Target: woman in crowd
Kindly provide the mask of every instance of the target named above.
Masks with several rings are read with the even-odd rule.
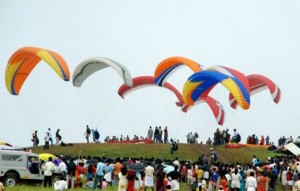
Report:
[[[269,179],[266,174],[267,173],[261,172],[263,173],[259,173],[257,177],[257,191],[268,191]]]

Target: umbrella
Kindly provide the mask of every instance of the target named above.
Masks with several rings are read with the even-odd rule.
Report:
[[[145,168],[142,164],[138,163],[135,163],[127,165],[127,169],[130,170],[134,171],[135,172],[141,172],[145,170]]]
[[[98,162],[98,160],[96,159],[89,159],[85,162],[88,164],[97,164]]]
[[[169,174],[171,172],[175,170],[176,169],[172,166],[166,166],[163,171],[164,172],[167,174]]]
[[[59,166],[59,165],[62,161],[62,160],[58,158],[54,158],[52,157],[54,160],[51,161],[56,165]]]
[[[42,153],[40,154],[39,155],[39,159],[41,160],[48,161],[49,157],[52,157],[52,159],[58,158],[54,155],[49,153]]]

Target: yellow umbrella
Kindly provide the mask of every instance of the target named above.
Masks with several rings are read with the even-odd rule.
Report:
[[[41,160],[48,161],[49,157],[52,157],[52,159],[58,158],[54,155],[49,153],[42,153],[40,154],[39,155],[39,159]]]

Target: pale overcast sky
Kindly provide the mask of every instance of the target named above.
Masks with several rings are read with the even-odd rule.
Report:
[[[134,0],[110,1],[88,0],[55,0],[49,1],[27,0],[0,0],[0,68],[2,79],[0,86],[0,111],[0,140],[19,146],[31,146],[31,133],[37,130],[42,144],[47,129],[51,127],[53,135],[59,127],[64,141],[76,143],[85,141],[84,136],[85,128],[87,124],[94,128],[98,126],[101,136],[101,142],[107,136],[133,135],[146,136],[149,126],[168,126],[170,136],[186,143],[186,133],[191,132],[199,132],[201,141],[205,142],[217,128],[229,129],[232,134],[234,127],[241,134],[244,143],[247,135],[269,135],[272,141],[276,142],[280,136],[298,136],[299,99],[300,95],[298,79],[300,68],[300,1],[256,0],[233,1],[171,0],[154,0],[148,1]],[[268,90],[252,96],[250,110],[234,109],[229,107],[228,90],[219,85],[210,95],[223,104],[226,114],[224,126],[219,126],[208,106],[204,104],[197,105],[187,113],[183,113],[175,104],[176,98],[171,92],[162,88],[152,87],[141,89],[129,94],[123,99],[116,93],[123,82],[116,72],[110,68],[98,72],[85,81],[81,88],[74,87],[71,82],[63,82],[44,61],[40,62],[25,82],[19,96],[10,95],[5,86],[5,69],[10,56],[18,49],[25,46],[36,46],[57,52],[67,61],[71,75],[79,63],[91,57],[102,56],[119,62],[126,66],[133,77],[145,75],[153,75],[155,68],[160,61],[172,56],[180,56],[189,58],[206,67],[217,65],[226,66],[241,71],[246,75],[253,74],[261,74],[273,80],[282,89],[282,98],[278,105],[274,103]],[[183,84],[193,72],[187,68],[181,68],[168,79],[181,93]]]

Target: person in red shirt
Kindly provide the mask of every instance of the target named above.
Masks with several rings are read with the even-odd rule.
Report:
[[[264,145],[265,141],[263,134],[261,137],[260,144],[260,145]]]
[[[287,183],[287,187],[286,191],[291,191],[293,186],[293,173],[291,169],[292,168],[289,168],[287,173],[286,176]]]

